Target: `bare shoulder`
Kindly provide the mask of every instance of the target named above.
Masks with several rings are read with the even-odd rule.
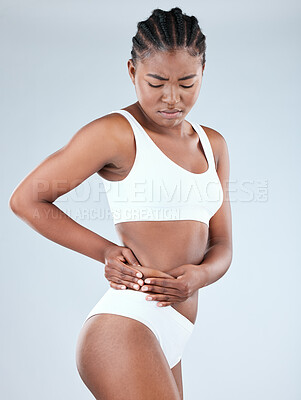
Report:
[[[18,199],[18,203],[25,198],[32,199],[33,188],[35,188],[36,182],[43,181],[48,183],[47,189],[37,192],[37,200],[52,202],[62,195],[73,189],[94,173],[98,173],[108,166],[118,169],[121,163],[120,161],[126,152],[124,150],[128,148],[130,134],[128,126],[120,114],[113,113],[103,116],[92,121],[81,127],[70,139],[64,146],[48,156],[27,175],[15,190],[13,194],[15,199]],[[57,182],[63,182],[58,187]]]
[[[215,160],[217,166],[219,161],[219,160],[222,155],[228,152],[227,145],[226,141],[223,135],[219,132],[209,127],[208,127],[201,125],[205,132],[206,133],[211,145]]]
[[[103,143],[104,140],[108,141],[113,143],[122,145],[122,143],[127,141],[130,131],[130,127],[128,121],[121,114],[117,113],[111,113],[98,118],[85,125],[82,129],[86,132],[87,135],[93,135],[93,132],[97,134],[97,139]]]
[[[128,120],[122,114],[115,112],[117,113],[111,113],[106,115],[101,118],[102,122],[99,123],[106,126],[105,130],[110,139],[108,139],[108,143],[110,147],[114,152],[111,156],[110,162],[108,162],[109,166],[108,170],[112,167],[120,170],[121,173],[127,166],[131,157],[133,148],[135,148],[135,140],[133,131],[131,126]]]
[[[106,164],[118,164],[123,154],[124,147],[127,146],[131,137],[131,130],[128,122],[120,113],[110,113],[96,119],[86,124],[75,134],[71,140],[77,140],[80,142],[90,143],[90,157],[93,155],[99,159],[100,164],[103,168]]]

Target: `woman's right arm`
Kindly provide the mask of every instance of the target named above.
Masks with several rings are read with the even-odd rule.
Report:
[[[122,145],[118,128],[113,122],[113,116],[107,115],[91,122],[81,128],[64,147],[50,155],[22,180],[13,192],[9,200],[9,206],[15,214],[34,229],[45,237],[61,245],[99,261],[105,264],[105,251],[111,246],[118,246],[77,223],[52,203],[59,197],[73,189],[86,179],[109,163],[113,163],[120,155]],[[136,260],[134,256],[129,255],[133,265]]]

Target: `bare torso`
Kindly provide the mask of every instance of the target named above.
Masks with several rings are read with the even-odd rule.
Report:
[[[115,228],[124,246],[130,248],[142,266],[156,269],[164,272],[183,264],[200,264],[203,259],[208,239],[208,226],[204,223],[192,220],[180,220],[176,221],[136,221],[117,223]],[[137,105],[134,104],[124,109],[130,112],[143,127],[147,133],[159,148],[173,161],[188,171],[195,173],[201,173],[207,170],[208,164],[202,148],[199,143],[199,137],[188,122],[184,121],[188,134],[184,139],[167,138],[145,127],[144,117]],[[119,165],[107,165],[98,174],[108,180],[117,181],[124,179],[130,173],[135,157],[135,143],[131,127],[126,125],[129,139],[126,144]],[[197,314],[198,296],[198,290],[189,298],[183,302],[173,304],[172,306],[192,322],[195,323]],[[126,124],[122,124],[123,133]]]

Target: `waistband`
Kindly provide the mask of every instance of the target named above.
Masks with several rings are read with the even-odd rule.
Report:
[[[149,295],[147,292],[143,292],[131,289],[124,289],[126,290],[119,289],[115,289],[110,287],[107,292],[108,295],[119,296],[121,301],[126,298],[131,298],[135,300],[135,301],[151,303],[158,303],[158,301],[151,300],[149,301],[145,299]],[[170,305],[169,306],[161,307],[162,310],[166,309],[170,313],[171,313],[174,319],[183,327],[191,333],[193,330],[195,325],[191,321],[178,311]],[[156,304],[155,307],[160,308]]]

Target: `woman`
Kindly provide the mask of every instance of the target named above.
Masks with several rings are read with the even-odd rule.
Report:
[[[19,184],[10,198],[10,206],[16,214],[45,237],[105,264],[105,275],[111,286],[87,316],[79,335],[76,358],[78,371],[85,384],[97,399],[183,399],[181,360],[185,346],[193,330],[197,315],[198,289],[215,282],[225,274],[232,261],[232,238],[231,213],[227,187],[229,176],[229,158],[225,138],[216,131],[184,119],[198,99],[205,63],[205,38],[194,16],[189,17],[176,7],[167,12],[157,8],[146,21],[139,22],[136,35],[133,39],[132,57],[128,62],[128,71],[136,90],[138,101],[121,110],[113,111],[81,128],[64,147],[48,157]],[[72,189],[96,172],[103,178],[116,229],[124,245],[118,246],[76,223],[52,203],[59,197]],[[33,199],[33,188],[39,188],[39,182],[44,182],[43,190],[35,190]],[[151,300],[146,299],[147,294],[152,296]]]

